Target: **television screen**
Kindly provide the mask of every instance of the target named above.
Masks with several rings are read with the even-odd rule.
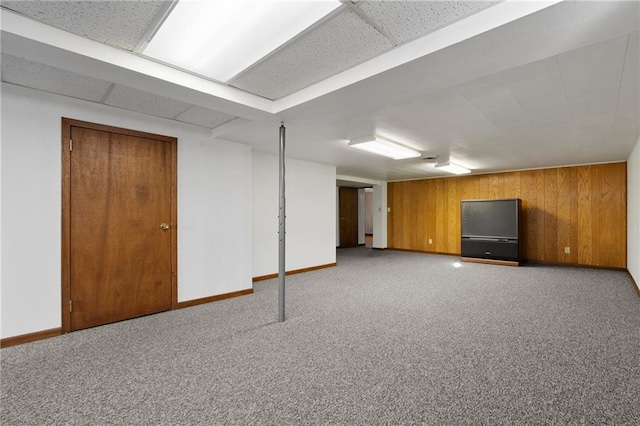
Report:
[[[491,238],[502,238],[517,239],[519,234],[518,229],[519,199],[501,199],[499,200],[468,200],[462,201],[461,209],[462,237]]]

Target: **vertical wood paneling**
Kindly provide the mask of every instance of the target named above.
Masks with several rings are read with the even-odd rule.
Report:
[[[579,201],[578,192],[578,187],[579,171],[577,167],[573,167],[569,169],[571,174],[570,181],[571,192],[570,196],[571,214],[570,224],[571,230],[571,246],[570,244],[571,251],[570,256],[568,261],[571,263],[578,263],[579,242],[578,237],[578,199]]]
[[[538,170],[535,172],[536,180],[536,191],[533,199],[534,201],[537,214],[536,230],[537,236],[537,242],[534,253],[535,259],[548,260],[545,255],[545,228],[546,224],[545,221],[544,198],[545,191],[544,176],[544,170]]]
[[[431,179],[427,181],[428,195],[427,208],[428,220],[427,224],[428,234],[428,239],[432,239],[432,243],[427,246],[429,251],[435,251],[436,227],[436,218],[438,209],[436,191],[436,180]]]
[[[544,172],[544,205],[543,209],[544,213],[544,260],[553,260],[557,258],[557,237],[558,225],[557,220],[558,194],[557,169],[546,169]]]
[[[623,200],[621,188],[623,188],[621,175],[627,171],[608,163],[601,168],[600,183],[600,188],[601,192],[598,222],[601,226],[598,228],[599,248],[599,260],[601,265],[606,266],[620,267],[619,260],[622,253],[622,248],[621,241],[625,241],[620,236],[609,231],[608,227],[601,225],[611,223],[620,223],[625,222],[622,213],[621,206],[626,206]]]
[[[460,250],[460,200],[472,199],[522,198],[522,210],[523,258],[533,260],[613,267],[626,267],[626,163],[611,164],[513,172],[484,175],[433,179],[390,183],[388,197],[392,211],[389,215],[389,247],[458,254]],[[564,252],[564,247],[570,247],[569,255]]]
[[[445,253],[447,246],[447,230],[449,213],[447,209],[447,194],[446,179],[436,179],[436,190],[437,208],[438,208],[436,216],[436,233],[434,241],[436,250],[436,252]]]
[[[455,253],[460,252],[460,203],[460,199],[458,193],[458,185],[459,179],[446,179],[447,187],[447,205],[448,217],[449,219],[447,225],[447,244],[445,252],[450,253]]]
[[[627,177],[627,164],[626,161],[618,171],[619,175],[619,180],[618,184],[620,189],[620,208],[619,212],[622,218],[620,220],[621,228],[618,232],[619,237],[619,251],[621,254],[617,262],[617,266],[626,268],[627,248],[627,190],[628,186]],[[639,188],[634,188],[636,192]]]
[[[516,174],[515,172],[510,172],[506,173],[501,174],[502,181],[500,187],[501,193],[500,198],[519,198],[517,193],[519,189],[519,185],[517,185]]]
[[[587,166],[582,166],[578,168],[578,220],[577,228],[578,236],[578,263],[583,264],[593,264],[592,253],[592,200],[591,193],[592,189],[591,180],[591,169]]]
[[[413,181],[416,195],[414,199],[416,203],[416,212],[417,222],[416,231],[414,237],[416,241],[415,246],[419,250],[424,251],[428,250],[428,227],[427,204],[428,198],[427,193],[428,189],[427,185],[427,181],[423,180],[418,181]]]
[[[602,185],[602,166],[600,167],[591,167],[589,168],[591,176],[591,192],[592,202],[590,207],[591,209],[591,225],[592,247],[592,260],[593,264],[600,265],[600,252],[599,248],[600,240],[600,212],[602,204],[602,195],[601,191]]]
[[[556,220],[557,226],[557,238],[555,244],[556,253],[555,258],[565,262],[570,262],[570,253],[565,253],[565,247],[571,247],[571,180],[571,172],[569,168],[561,168],[557,170],[557,216]]]
[[[532,259],[536,258],[536,251],[538,235],[536,231],[537,229],[537,223],[536,188],[536,173],[533,171],[519,172],[520,180],[520,197],[522,200],[522,212],[521,231],[523,235],[527,236],[524,242],[522,255],[526,259]]]

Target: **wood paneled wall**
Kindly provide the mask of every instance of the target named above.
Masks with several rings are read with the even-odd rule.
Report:
[[[460,200],[471,199],[521,198],[522,205],[523,258],[528,260],[608,267],[626,268],[626,163],[618,163],[512,172],[470,176],[395,182],[388,183],[388,247],[393,248],[439,253],[460,254]],[[565,253],[565,247],[570,247],[570,253]]]

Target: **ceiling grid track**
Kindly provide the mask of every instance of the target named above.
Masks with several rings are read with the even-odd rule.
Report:
[[[117,84],[115,83],[111,83],[111,85],[109,86],[101,100],[100,99],[99,103],[104,104]]]
[[[618,88],[618,91],[616,99],[616,106],[612,122],[612,132],[614,131],[616,118],[617,118],[620,101],[620,97],[622,89],[624,78],[624,72],[627,65],[627,57],[629,53],[629,46],[630,36],[628,34],[625,49],[625,53],[621,70],[620,75],[620,80]]]
[[[399,45],[400,41],[396,39],[376,23],[359,7],[357,3],[354,3],[348,0],[342,2],[346,7],[356,13],[361,19],[374,28],[392,43],[394,47]]]
[[[235,87],[233,83],[246,74],[252,71],[263,63],[287,48],[305,37],[316,29],[328,22],[334,19],[349,8],[344,4],[314,23],[301,32],[261,58],[226,81],[225,84]],[[256,95],[270,99],[267,97],[256,93]]]

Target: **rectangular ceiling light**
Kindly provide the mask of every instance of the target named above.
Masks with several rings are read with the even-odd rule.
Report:
[[[420,152],[413,149],[389,140],[374,136],[376,137],[367,137],[350,140],[348,146],[358,149],[397,160],[402,159],[417,157],[421,156]]]
[[[220,0],[198,1],[181,0],[177,4],[143,51],[144,55],[184,69],[222,82],[226,82],[340,6],[339,0]]]
[[[454,174],[458,175],[471,173],[471,170],[451,162],[443,162],[435,165],[435,168]]]

